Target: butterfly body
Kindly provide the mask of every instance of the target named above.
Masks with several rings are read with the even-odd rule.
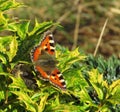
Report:
[[[55,57],[55,52],[54,41],[52,33],[49,31],[45,33],[43,38],[40,44],[34,48],[31,52],[31,59],[34,65],[35,70],[38,74],[38,78],[39,77],[44,80],[48,81],[54,85],[62,89],[66,89],[66,85],[62,75],[58,69],[57,69],[56,65],[58,62]]]

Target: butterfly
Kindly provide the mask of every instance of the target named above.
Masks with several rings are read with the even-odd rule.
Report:
[[[53,38],[53,34],[49,31],[47,31],[46,33],[45,31],[43,38],[40,43],[40,44],[34,47],[34,49],[32,49],[30,55],[31,55],[31,59],[34,66],[35,71],[38,73],[38,77],[43,80],[48,81],[55,86],[63,90],[67,89],[66,88],[66,84],[64,79],[61,73],[56,66],[56,65],[58,62],[55,57],[55,43]]]

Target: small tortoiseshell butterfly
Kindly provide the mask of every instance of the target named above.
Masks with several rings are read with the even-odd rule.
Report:
[[[39,75],[37,76],[43,80],[48,81],[54,85],[55,86],[64,90],[66,89],[66,85],[63,77],[59,70],[57,69],[56,65],[58,62],[55,57],[55,52],[54,41],[52,33],[49,31],[47,31],[47,33],[46,31],[42,40],[39,45],[36,46],[31,52],[31,59],[34,65],[35,71],[38,72]]]

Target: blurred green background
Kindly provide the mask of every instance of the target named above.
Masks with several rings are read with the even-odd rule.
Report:
[[[30,23],[34,25],[35,18],[37,18],[39,22],[47,21],[51,21],[58,22],[63,26],[63,29],[55,29],[54,31],[54,35],[56,43],[58,43],[70,49],[70,50],[76,48],[74,47],[79,47],[87,53],[91,53],[93,54],[95,49],[102,29],[106,19],[108,18],[108,22],[104,32],[104,34],[97,54],[101,54],[105,56],[106,57],[108,57],[114,54],[120,57],[120,6],[120,0],[18,0],[16,1],[22,2],[27,6],[20,8],[16,9],[18,10],[13,10],[9,13],[13,13],[16,18],[29,19],[33,22]]]

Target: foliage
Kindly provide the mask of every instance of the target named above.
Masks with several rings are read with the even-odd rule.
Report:
[[[106,79],[110,85],[114,80],[116,80],[120,78],[120,60],[115,56],[113,56],[108,59],[107,60],[102,57],[103,56],[96,57],[96,58],[91,55],[90,55],[86,61],[87,65],[89,65],[89,69],[96,68],[98,69],[100,73],[104,73],[103,74],[104,79]]]
[[[74,112],[97,111],[106,112],[115,111],[119,111],[120,99],[120,79],[116,77],[116,80],[109,84],[106,79],[103,78],[103,76],[99,70],[103,68],[99,65],[99,69],[87,69],[90,67],[92,68],[92,65],[87,66],[84,62],[87,57],[79,51],[79,48],[74,49],[76,50],[71,51],[59,45],[56,46],[56,56],[59,61],[58,66],[66,80],[67,84],[67,90],[65,91],[58,89],[47,82],[37,79],[36,74],[33,69],[32,63],[31,63],[29,55],[30,51],[33,46],[39,42],[41,34],[48,29],[52,27],[56,23],[50,22],[52,21],[48,22],[38,23],[36,19],[34,28],[30,31],[29,30],[30,25],[30,21],[25,21],[21,20],[19,21],[14,21],[7,15],[5,11],[20,5],[20,4],[12,0],[11,0],[1,2],[6,5],[0,8],[2,16],[0,16],[1,23],[0,28],[0,32],[8,31],[10,35],[1,36],[0,39],[0,109],[5,112],[12,111],[19,112],[23,111],[42,112],[42,111],[47,112],[55,112],[66,111],[71,112],[76,111]],[[115,58],[116,62],[115,66],[117,66],[118,62]],[[108,64],[112,68],[114,64]],[[103,61],[102,58],[100,62],[104,63],[104,59]]]

